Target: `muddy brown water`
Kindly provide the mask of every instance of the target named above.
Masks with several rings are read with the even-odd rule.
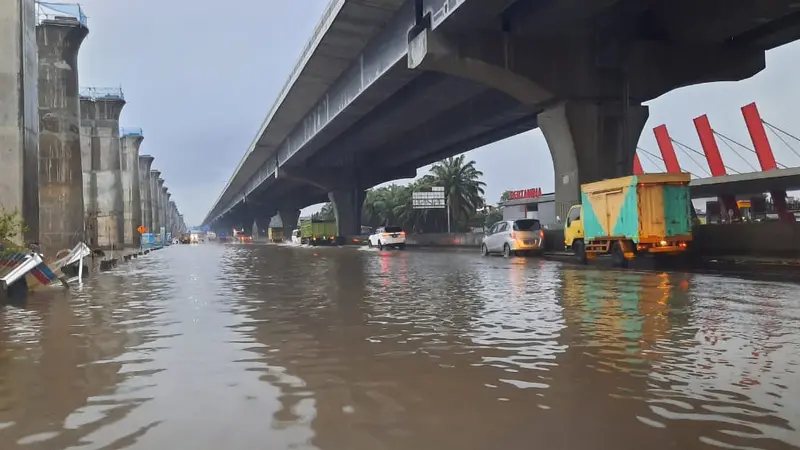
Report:
[[[0,308],[0,450],[17,449],[331,449],[582,449],[795,448],[800,445],[800,300],[798,285],[692,274],[619,271],[533,259],[484,258],[469,252],[395,251],[218,244],[176,246],[122,265],[69,292],[38,292],[23,307]]]

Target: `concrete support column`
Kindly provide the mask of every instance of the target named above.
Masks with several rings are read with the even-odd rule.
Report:
[[[148,232],[152,231],[153,224],[152,213],[151,184],[150,177],[151,169],[154,157],[147,155],[139,155],[139,187],[142,216],[142,224],[147,228]]]
[[[38,104],[38,67],[35,4],[34,0],[3,1],[0,5],[0,206],[8,212],[16,211],[29,230],[13,239],[19,243],[39,240],[38,163],[39,129]]]
[[[73,18],[59,18],[55,20],[47,20],[37,26],[38,62],[39,79],[38,86],[39,121],[39,231],[41,246],[45,256],[55,256],[60,250],[69,249],[84,239],[84,207],[80,128],[80,103],[77,58],[80,47],[88,32],[87,28]]]
[[[556,213],[564,220],[570,206],[580,202],[579,184],[632,174],[633,160],[639,138],[648,116],[648,107],[640,105],[631,105],[626,107],[619,101],[574,101],[561,102],[539,114],[538,121],[549,147],[555,168],[555,183]]]
[[[122,137],[121,144],[121,166],[123,193],[124,221],[124,246],[136,248],[141,246],[141,238],[137,228],[143,224],[139,170],[139,148],[144,138],[139,134],[130,134]]]
[[[362,188],[354,187],[355,188],[340,189],[329,192],[329,198],[333,206],[337,224],[338,236],[353,236],[360,235],[362,209],[366,193]]]
[[[122,248],[124,243],[124,215],[119,126],[119,118],[126,101],[120,96],[109,96],[92,99],[94,116],[90,121],[90,128],[89,141],[92,166],[92,178],[90,188],[93,188],[96,226],[97,247],[105,249],[115,249]],[[82,154],[87,153],[82,148]]]
[[[176,227],[175,206],[175,202],[170,200],[168,206],[168,213],[169,221],[168,219],[169,226],[168,230],[174,237],[176,234]]]
[[[159,200],[161,189],[160,191],[159,181],[161,172],[157,170],[151,170],[150,177],[151,203],[152,225],[150,232],[155,234],[159,234],[159,228],[161,225],[161,220],[159,212]]]
[[[162,186],[161,208],[162,226],[164,229],[165,237],[167,232],[169,232],[170,222],[170,218],[168,214],[169,205],[171,194],[166,186]]]
[[[297,228],[300,214],[300,210],[296,208],[281,208],[278,213],[282,224],[284,237],[287,241],[291,239],[291,234],[293,230]]]
[[[92,248],[97,247],[97,185],[96,172],[99,168],[99,158],[93,150],[93,143],[94,121],[96,106],[92,99],[85,97],[80,97],[80,139],[82,174],[84,213],[84,227],[85,233],[84,238],[87,245]]]
[[[156,192],[157,204],[156,206],[158,214],[158,227],[155,232],[157,234],[161,233],[161,228],[164,228],[166,223],[166,219],[164,216],[164,202],[165,198],[164,191],[164,179],[159,177],[157,180],[156,188]]]

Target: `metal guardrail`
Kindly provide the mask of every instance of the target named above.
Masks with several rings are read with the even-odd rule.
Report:
[[[121,127],[120,130],[120,136],[143,136],[143,132],[142,128],[138,127]]]
[[[80,87],[80,96],[94,100],[103,99],[115,99],[124,100],[124,95],[121,87],[117,88],[103,87]]]
[[[87,17],[79,4],[40,2],[36,1],[36,11],[37,25],[45,21],[57,21],[74,20],[87,28]]]

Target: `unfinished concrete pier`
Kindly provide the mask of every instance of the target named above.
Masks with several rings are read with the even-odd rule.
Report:
[[[143,139],[142,129],[123,129],[121,141],[121,168],[123,195],[124,246],[136,248],[141,246],[141,236],[137,228],[143,224],[140,189],[139,168],[139,149]]]
[[[161,191],[161,217],[163,218],[161,221],[161,225],[164,229],[164,233],[169,232],[169,198],[173,196],[169,193],[169,188],[165,186],[162,186]]]
[[[160,207],[160,198],[161,188],[159,184],[160,176],[161,172],[157,170],[151,170],[150,178],[151,186],[150,184],[151,194],[151,202],[152,220],[153,220],[151,232],[158,235],[161,226]]]
[[[151,193],[151,167],[155,157],[148,155],[139,155],[139,171],[140,197],[142,216],[142,222],[148,232],[152,232],[153,228],[153,217]]]
[[[82,157],[88,155],[90,163],[83,162],[84,169],[89,168],[88,181],[84,180],[84,190],[87,200],[87,234],[91,245],[104,249],[121,249],[124,243],[123,198],[120,151],[119,118],[125,103],[121,89],[83,88],[81,94],[81,124],[82,134],[81,145]]]
[[[80,47],[88,32],[87,27],[74,17],[59,17],[52,20],[45,20],[37,26],[38,60],[39,150],[38,176],[39,180],[39,220],[41,248],[46,256],[54,256],[61,250],[70,249],[78,242],[84,240],[84,193],[81,154],[80,119],[80,102],[77,58]]]
[[[38,165],[39,126],[38,107],[38,67],[35,4],[34,0],[0,1],[0,206],[8,212],[16,211],[27,227],[27,231],[13,239],[17,242],[39,240]]]

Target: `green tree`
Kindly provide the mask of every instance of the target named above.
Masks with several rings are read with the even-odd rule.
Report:
[[[509,200],[510,194],[511,191],[507,190],[503,192],[500,198],[500,202],[504,202]]]
[[[331,221],[335,220],[335,214],[332,203],[328,202],[323,205],[323,207],[317,212],[312,214],[312,219],[315,220]]]
[[[483,208],[484,204],[483,196],[485,184],[481,179],[483,173],[475,168],[475,161],[465,161],[464,155],[448,158],[434,165],[431,169],[432,180],[434,184],[443,187],[449,203],[452,216],[453,230],[465,229],[477,213],[478,209]]]
[[[18,212],[14,211],[9,212],[0,204],[0,244],[8,246],[14,238],[21,235],[25,230],[25,226]]]

